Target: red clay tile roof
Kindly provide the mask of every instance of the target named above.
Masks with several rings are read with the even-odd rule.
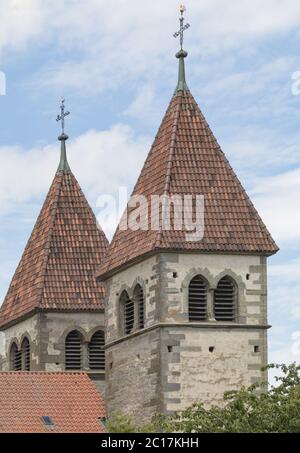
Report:
[[[95,281],[94,274],[95,270],[107,252],[108,242],[103,232],[97,225],[96,219],[77,181],[71,172],[58,172],[55,177],[19,264],[13,278],[0,312],[0,326],[3,326],[36,309],[63,310],[102,310],[104,306],[104,288]]]
[[[105,405],[94,384],[85,373],[16,372],[0,372],[0,433],[104,433],[105,429],[99,420],[105,418]],[[43,416],[51,417],[54,423],[54,427],[47,427],[42,420]]]
[[[148,200],[151,195],[197,194],[205,196],[205,231],[203,240],[196,242],[186,242],[185,231],[142,231],[122,230],[118,228],[112,241],[106,258],[99,267],[98,276],[103,277],[143,255],[159,251],[214,252],[274,254],[278,249],[230,165],[193,97],[189,91],[178,91],[173,97],[136,185],[133,194],[146,196]]]

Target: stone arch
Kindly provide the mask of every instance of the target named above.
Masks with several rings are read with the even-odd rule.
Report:
[[[82,370],[84,366],[84,361],[83,357],[84,351],[84,338],[85,338],[79,328],[74,329],[69,331],[65,338],[64,349],[65,361],[64,359],[65,369],[68,370]]]
[[[88,335],[86,331],[81,327],[76,324],[72,324],[66,328],[62,334],[60,339],[62,342],[64,344],[67,337],[72,331],[78,331],[78,332],[81,336],[83,342],[87,342],[88,340]]]
[[[21,371],[22,369],[22,360],[21,353],[20,349],[15,341],[12,341],[10,345],[9,352],[9,366],[11,371]]]
[[[133,282],[133,283],[131,287],[132,296],[134,293],[134,291],[137,285],[138,285],[143,289],[145,296],[146,294],[146,287],[144,279],[140,278],[142,277],[137,277]]]
[[[26,371],[30,371],[31,367],[31,341],[29,336],[23,334],[23,338],[21,342],[21,349],[20,347],[21,354],[22,366],[22,370]]]
[[[90,330],[87,335],[86,340],[88,342],[90,342],[94,334],[99,331],[103,331],[105,334],[105,327],[104,325],[102,326],[97,326]]]
[[[206,278],[201,275],[202,274],[198,274],[192,278],[189,284],[188,293],[188,306],[189,322],[204,322],[208,320],[209,307],[208,306],[209,300],[208,296],[209,292],[208,293],[209,284]]]
[[[88,345],[88,367],[90,370],[94,370],[105,371],[105,333],[104,329],[98,328],[93,334]]]
[[[237,288],[236,303],[236,322],[246,322],[246,285],[242,277],[230,269],[226,269],[215,276],[214,283],[214,288],[216,288],[218,284],[221,279],[227,276],[232,279],[235,284]]]
[[[191,281],[198,275],[202,277],[206,281],[207,285],[207,289],[208,293],[212,290],[214,283],[214,278],[211,272],[206,268],[192,268],[187,273],[182,283],[183,303],[183,314],[185,321],[189,321],[189,286]],[[208,315],[210,318],[210,313]],[[207,311],[210,312],[210,310]]]
[[[17,337],[13,337],[12,340],[11,338],[8,346],[8,355],[9,353],[12,345],[14,342],[19,350],[21,345],[21,344],[18,338]]]
[[[25,338],[27,338],[31,346],[32,344],[32,340],[30,335],[26,330],[25,333],[23,333],[20,339],[20,346],[21,346],[23,341],[24,341]]]
[[[219,278],[216,283],[216,288],[214,292],[214,316],[216,321],[229,322],[237,322],[239,318],[239,287],[237,282],[235,278],[224,271],[219,276]]]

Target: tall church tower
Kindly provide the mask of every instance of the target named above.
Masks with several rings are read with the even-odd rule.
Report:
[[[139,211],[140,217],[148,220],[148,229],[124,228],[124,222],[118,227],[106,257],[99,269],[98,278],[106,283],[106,396],[109,415],[118,410],[134,414],[139,423],[149,421],[155,413],[168,413],[182,409],[200,400],[207,406],[221,403],[224,391],[236,389],[266,379],[266,374],[260,370],[267,362],[267,331],[269,327],[267,319],[267,257],[275,253],[278,249],[230,165],[187,86],[185,75],[185,60],[187,54],[182,48],[176,56],[179,61],[179,77],[176,89],[132,194],[142,196],[150,203],[151,196],[178,197],[202,195],[204,199],[204,237],[200,240],[188,240],[184,229],[178,230],[174,226],[167,230],[160,221],[160,229],[150,228],[159,216],[149,206]],[[182,15],[180,35],[182,40],[184,27]],[[132,205],[127,210],[128,217],[132,211]],[[159,212],[161,218],[164,210]]]
[[[68,137],[64,132],[64,118],[70,113],[65,111],[63,99],[61,107],[61,115],[57,118],[62,121],[62,133],[59,138],[61,145],[61,157],[59,166],[46,199],[11,283],[0,312],[0,329],[5,335],[6,360],[4,366],[6,370],[56,371],[67,370],[86,370],[103,388],[105,375],[104,356],[104,287],[96,282],[94,274],[96,268],[103,259],[107,251],[108,242],[103,232],[97,224],[96,219],[83,193],[68,164],[66,153],[66,141]]]

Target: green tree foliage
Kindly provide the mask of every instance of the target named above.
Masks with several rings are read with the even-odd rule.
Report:
[[[150,423],[146,425],[139,426],[135,423],[133,415],[124,414],[121,412],[117,412],[110,418],[107,425],[107,429],[109,433],[150,433],[156,431],[155,427],[155,423]]]
[[[269,368],[275,368],[280,372],[276,379],[276,385],[271,387],[266,392],[266,383],[256,384],[248,388],[243,388],[238,391],[232,391],[224,394],[224,407],[213,407],[206,409],[200,402],[189,408],[170,417],[157,416],[151,425],[137,427],[132,416],[117,414],[109,421],[108,430],[113,433],[163,432],[206,433],[291,433],[300,432],[300,366],[293,365],[270,365]]]

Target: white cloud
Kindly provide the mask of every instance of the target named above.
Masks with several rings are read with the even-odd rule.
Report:
[[[278,264],[274,264],[269,266],[268,271],[269,276],[282,279],[283,277],[286,282],[299,282],[300,280],[300,258],[298,258],[284,263]]]
[[[0,15],[1,19],[0,36],[0,53],[5,50],[24,50],[33,39],[42,35],[45,31],[42,26],[45,21],[46,15],[41,0],[0,0]]]
[[[0,15],[3,19],[0,32],[0,50],[23,49],[30,44],[32,49],[50,41],[53,50],[57,49],[58,58],[47,64],[37,76],[35,81],[47,87],[72,88],[98,91],[128,83],[142,77],[147,80],[175,73],[175,65],[162,64],[166,57],[179,48],[171,36],[178,26],[178,3],[173,0],[142,2],[138,0],[112,0],[108,2],[101,0],[64,0],[57,2],[50,0],[0,0]],[[225,0],[204,0],[200,2],[196,0],[189,0],[187,4],[187,19],[192,25],[192,30],[187,33],[186,44],[193,54],[195,58],[217,52],[223,54],[225,50],[247,46],[273,34],[292,30],[298,25],[300,18],[300,9],[297,0],[286,0],[282,2],[275,0],[246,0],[242,2],[229,2]],[[69,59],[65,55],[63,64],[59,60],[60,51],[69,52]],[[245,79],[246,74],[237,74],[241,82]]]
[[[273,235],[281,244],[292,243],[300,240],[300,216],[299,205],[300,183],[300,167],[296,169],[274,176],[264,178],[258,182],[251,192],[255,204]]]
[[[106,131],[99,131],[91,130],[67,143],[69,164],[90,200],[94,203],[98,196],[104,193],[110,194],[116,191],[120,185],[131,187],[134,183],[148,151],[150,143],[149,138],[136,136],[130,127],[119,123]],[[28,203],[35,199],[39,199],[45,196],[59,161],[59,142],[55,144],[26,150],[19,147],[0,147],[0,212],[7,213],[15,209],[17,204]]]

